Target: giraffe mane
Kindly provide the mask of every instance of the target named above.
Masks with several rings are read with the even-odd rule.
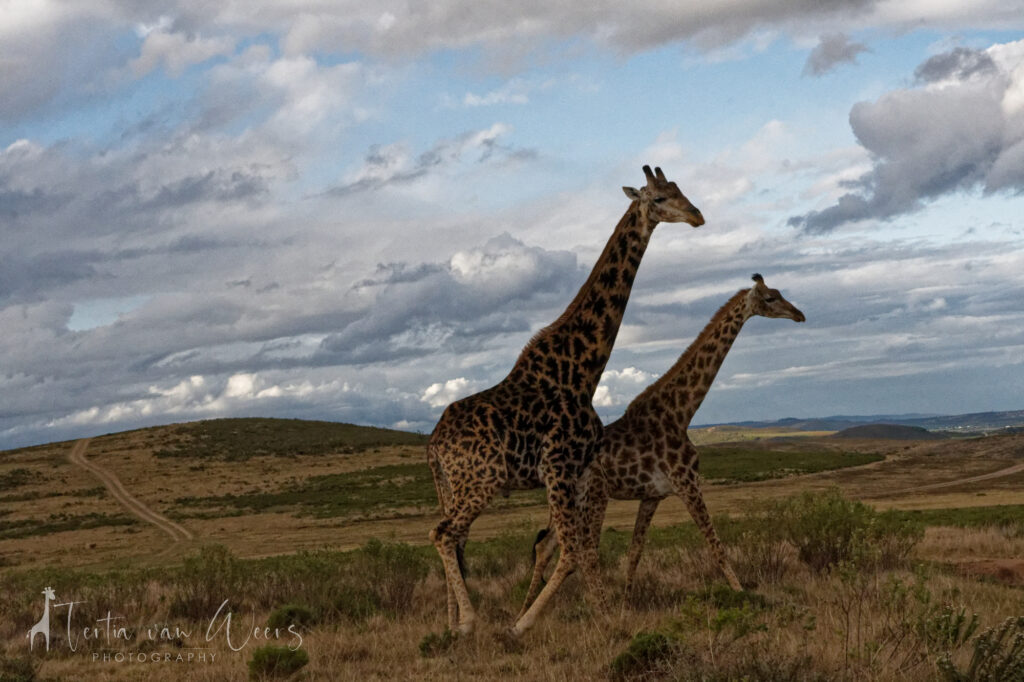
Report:
[[[613,241],[610,237],[604,249],[592,268],[587,279],[581,286],[577,294],[560,316],[553,322],[538,331],[528,342],[519,356],[519,360],[522,360],[525,354],[536,346],[541,339],[551,331],[559,327],[574,316],[582,305],[585,297],[583,293],[591,288],[598,276],[599,266],[609,258],[613,247]],[[627,224],[631,215],[639,210],[639,201],[634,200],[622,217],[613,232],[613,236],[618,234]]]
[[[742,300],[750,290],[746,289],[741,289],[722,305],[696,337],[668,371],[638,395],[627,407],[624,416],[628,415],[636,404],[643,402],[642,398],[658,391],[660,386],[674,378],[688,363],[697,353],[701,347],[710,339],[714,330],[738,302]]]

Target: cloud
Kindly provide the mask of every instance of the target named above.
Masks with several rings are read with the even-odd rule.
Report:
[[[641,370],[631,365],[620,370],[606,370],[602,376],[593,398],[593,403],[596,408],[624,408],[644,388],[655,380],[659,375]]]
[[[358,282],[352,293],[364,300],[360,317],[340,331],[324,338],[318,351],[322,362],[358,364],[434,354],[440,351],[465,352],[477,350],[493,336],[529,332],[529,322],[523,312],[532,309],[547,310],[561,302],[580,276],[575,255],[564,251],[549,251],[527,245],[505,234],[489,240],[481,247],[456,252],[447,263],[425,263],[414,266],[401,263],[380,265],[374,277]]]
[[[835,69],[840,63],[856,63],[857,54],[870,51],[865,44],[850,41],[844,33],[830,33],[821,36],[818,44],[809,54],[803,70],[803,76],[821,76]]]
[[[809,234],[829,232],[845,224],[868,220],[886,220],[919,210],[929,201],[948,194],[980,188],[984,193],[1024,191],[1024,96],[1024,41],[991,47],[982,58],[973,53],[955,50],[932,58],[918,68],[918,79],[928,81],[924,86],[888,92],[874,102],[860,102],[851,109],[850,124],[857,139],[874,160],[871,170],[849,184],[851,189],[837,199],[833,206],[789,218],[789,224]]]
[[[997,68],[994,61],[987,52],[964,47],[956,47],[951,51],[933,56],[918,66],[914,73],[916,79],[920,82],[928,83],[951,79],[960,80],[965,80],[976,74],[983,74],[995,72]]]
[[[464,161],[479,164],[501,160],[525,160],[534,158],[536,152],[511,146],[501,141],[512,131],[508,126],[499,122],[485,129],[466,132],[454,138],[438,140],[433,147],[413,158],[404,144],[395,144],[371,147],[361,166],[348,174],[343,183],[327,190],[327,194],[339,197],[361,192],[379,190],[388,186],[408,185],[429,175],[444,172]]]
[[[444,407],[458,399],[469,395],[472,383],[463,376],[443,382],[439,382],[432,384],[426,389],[423,392],[420,399],[428,404],[433,408]]]
[[[170,32],[161,27],[154,30],[147,31],[138,57],[129,62],[130,69],[136,78],[140,78],[162,65],[168,74],[173,77],[178,77],[189,67],[206,61],[214,57],[230,54],[234,50],[235,40],[229,37],[204,38],[197,35],[186,35],[180,32]]]

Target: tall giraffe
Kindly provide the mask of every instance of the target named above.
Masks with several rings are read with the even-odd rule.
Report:
[[[463,576],[463,552],[470,526],[496,493],[546,486],[553,526],[563,551],[551,579],[527,612],[517,619],[509,634],[516,638],[531,626],[566,576],[580,565],[589,588],[600,595],[596,572],[597,554],[580,513],[588,483],[579,479],[591,461],[603,427],[592,405],[592,397],[611,352],[637,271],[654,229],[659,222],[685,222],[695,227],[705,223],[702,214],[660,170],[643,167],[647,182],[641,189],[622,188],[631,201],[585,283],[560,317],[535,335],[525,347],[508,376],[495,386],[448,405],[430,437],[427,453],[444,518],[430,534],[443,562],[447,581],[449,626],[466,635],[473,630],[476,617]]]
[[[716,313],[671,369],[632,401],[621,418],[606,427],[595,457],[594,483],[585,513],[595,545],[599,539],[608,499],[641,500],[627,557],[627,591],[631,585],[643,548],[646,532],[659,502],[674,493],[683,499],[698,528],[702,531],[716,560],[732,588],[739,591],[741,587],[712,524],[700,490],[698,452],[687,436],[687,428],[711,386],[721,365],[745,322],[754,315],[805,322],[804,314],[786,300],[778,290],[768,288],[760,274],[754,274],[754,287],[739,291]],[[535,544],[535,566],[532,580],[523,608],[523,613],[543,582],[543,574],[556,546],[549,529],[541,531]]]

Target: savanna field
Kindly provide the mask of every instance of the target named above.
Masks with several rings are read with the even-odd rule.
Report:
[[[469,589],[482,621],[475,635],[458,639],[445,630],[445,575],[427,533],[438,521],[436,494],[424,459],[422,435],[327,423],[272,420],[216,420],[115,434],[89,440],[83,454],[100,475],[72,460],[73,441],[0,453],[0,637],[3,643],[0,680],[488,679],[843,680],[1024,680],[1024,470],[1024,435],[916,440],[835,437],[827,433],[725,427],[691,432],[701,449],[704,495],[745,591],[730,591],[681,502],[670,498],[658,509],[633,591],[625,592],[623,565],[637,502],[611,502],[600,549],[607,605],[588,600],[576,575],[569,579],[549,613],[515,646],[499,637],[518,612],[530,581],[532,539],[548,518],[543,490],[500,497],[478,521],[466,549]],[[29,651],[27,634],[43,613],[45,587],[52,587],[49,652],[39,634]],[[111,473],[129,498],[110,492]]]

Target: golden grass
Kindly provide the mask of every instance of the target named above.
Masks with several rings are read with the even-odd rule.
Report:
[[[497,640],[520,606],[510,596],[511,588],[527,574],[525,560],[509,574],[469,580],[481,619],[479,631],[435,657],[422,657],[418,646],[425,635],[444,627],[444,581],[435,570],[417,589],[411,610],[395,618],[379,614],[360,624],[339,624],[302,631],[303,645],[312,659],[298,680],[438,680],[461,679],[572,680],[607,679],[611,662],[640,631],[669,632],[681,647],[665,665],[666,679],[731,678],[756,671],[794,674],[797,679],[930,681],[938,675],[934,663],[939,652],[920,643],[913,629],[944,605],[979,614],[982,628],[994,626],[1007,616],[1024,613],[1024,594],[1019,589],[932,569],[922,573],[900,570],[852,575],[814,574],[789,556],[782,576],[756,588],[766,605],[724,606],[700,596],[720,579],[706,549],[686,552],[672,547],[649,551],[638,574],[641,595],[627,600],[622,593],[621,566],[604,572],[612,592],[608,607],[602,611],[584,601],[579,582],[571,578],[551,610],[525,638],[519,650],[509,650]],[[246,666],[255,644],[235,653],[218,637],[209,645],[217,656],[214,663],[107,663],[92,660],[91,649],[42,657],[42,677],[66,679],[240,681],[248,679]],[[994,539],[981,532],[943,529],[930,532],[915,557],[928,560],[956,545],[986,548]],[[235,613],[236,622],[264,624],[268,613]],[[147,596],[150,608],[160,609],[158,588]],[[186,650],[161,644],[151,650],[176,654]],[[728,624],[730,617],[751,626],[748,632]],[[964,663],[970,647],[955,651],[954,660]],[[733,556],[742,564],[742,550],[733,547]],[[915,596],[927,593],[928,603]],[[135,645],[120,650],[137,651]]]

